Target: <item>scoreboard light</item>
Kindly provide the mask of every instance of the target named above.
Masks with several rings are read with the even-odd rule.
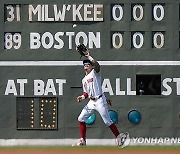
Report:
[[[31,98],[25,97],[18,97],[16,101],[17,105],[17,128],[18,130],[29,129],[57,129],[57,108],[56,110],[57,104],[56,97],[44,97],[46,98],[40,97],[35,97]]]
[[[17,97],[16,102],[17,122],[17,129],[32,128],[34,127],[34,118],[35,120],[34,113],[34,99],[32,98],[25,98]]]
[[[41,128],[50,129],[54,129],[55,127],[55,125],[57,121],[56,114],[57,116],[56,102],[56,98],[44,98],[46,99],[41,98],[44,99],[39,102],[41,102],[40,106],[41,110],[40,108],[41,112],[40,117],[40,124]],[[54,106],[55,104],[55,108]],[[43,115],[42,113],[43,111]]]

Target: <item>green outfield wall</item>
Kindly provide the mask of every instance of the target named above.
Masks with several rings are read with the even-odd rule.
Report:
[[[95,0],[91,1],[75,0],[53,0],[49,1],[41,0],[1,0],[0,3],[0,73],[0,139],[64,139],[68,138],[73,139],[79,138],[79,134],[77,118],[88,99],[80,103],[76,103],[76,97],[82,94],[82,89],[81,80],[84,76],[82,60],[76,51],[76,46],[83,42],[89,49],[92,56],[101,64],[102,85],[104,93],[114,104],[108,108],[118,114],[117,125],[120,130],[129,132],[131,137],[180,137],[180,60],[180,0],[123,0],[119,1],[115,0]],[[88,125],[87,138],[94,139],[110,139],[114,138],[109,128],[105,126],[99,114],[95,112],[96,117],[94,123]],[[136,113],[128,118],[129,113],[133,110],[140,112],[140,118]]]

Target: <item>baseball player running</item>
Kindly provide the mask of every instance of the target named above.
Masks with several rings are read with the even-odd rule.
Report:
[[[108,105],[107,104],[111,105],[111,101],[107,100],[104,94],[103,93],[101,84],[100,67],[99,63],[90,56],[90,52],[86,49],[86,54],[82,55],[87,58],[87,59],[83,61],[84,68],[85,74],[84,78],[82,80],[83,90],[83,94],[77,97],[77,102],[80,102],[85,99],[89,98],[89,102],[88,103],[83,109],[78,118],[80,135],[80,139],[79,142],[72,146],[82,146],[86,145],[86,125],[85,121],[89,118],[88,117],[92,115],[95,109],[99,113],[102,118],[104,122],[110,129],[114,135],[116,139],[116,143],[118,146],[122,146],[124,142],[124,138],[121,137],[124,136],[124,132],[120,134],[116,126],[111,119],[109,115],[108,109]],[[81,49],[80,46],[79,49]]]

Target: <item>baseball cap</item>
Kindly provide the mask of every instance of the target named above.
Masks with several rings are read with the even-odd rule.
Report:
[[[86,65],[84,64],[88,64],[92,65],[92,62],[90,60],[86,59],[87,60],[83,60],[83,64]]]

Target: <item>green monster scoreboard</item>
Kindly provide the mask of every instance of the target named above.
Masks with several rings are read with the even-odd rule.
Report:
[[[79,134],[77,118],[83,108],[86,104],[88,100],[86,100],[81,103],[76,103],[76,97],[83,93],[81,81],[84,75],[82,60],[76,50],[76,46],[82,43],[90,50],[92,57],[101,64],[102,86],[105,95],[112,100],[113,105],[109,107],[109,114],[120,130],[129,132],[131,137],[149,137],[153,138],[176,137],[180,136],[180,101],[179,103],[180,92],[180,0],[98,0],[89,1],[77,0],[71,1],[53,0],[49,1],[41,0],[1,0],[0,5],[0,91],[0,140],[2,144],[8,139],[40,139],[44,140],[49,139],[75,139],[79,138]],[[88,127],[87,134],[87,138],[92,139],[111,139],[114,137],[109,130],[104,124],[99,114],[96,111],[86,122]]]

